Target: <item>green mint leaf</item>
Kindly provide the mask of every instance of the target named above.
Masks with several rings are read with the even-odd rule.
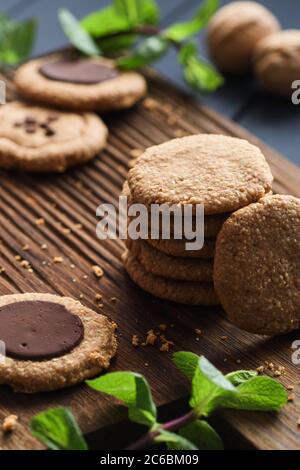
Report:
[[[198,450],[198,448],[191,442],[186,438],[183,436],[167,431],[163,429],[159,429],[160,434],[153,439],[157,443],[164,443],[166,444],[168,449],[171,450]]]
[[[85,17],[81,20],[81,24],[82,28],[92,36],[98,38],[115,34],[120,33],[125,33],[131,30],[132,26],[128,19],[124,16],[118,13],[113,6],[109,6],[99,11],[94,12]]]
[[[137,36],[134,34],[127,34],[125,33],[115,37],[110,37],[97,39],[97,43],[104,55],[114,54],[118,52],[124,51],[132,47],[136,40]]]
[[[31,419],[30,426],[33,435],[50,449],[53,450],[87,450],[87,445],[79,427],[71,411],[66,408],[54,408],[38,414]]]
[[[191,442],[200,450],[223,450],[224,448],[223,442],[218,434],[206,421],[202,420],[198,420],[185,426],[179,430],[179,434],[190,442]]]
[[[131,372],[112,372],[93,380],[87,381],[88,386],[95,390],[111,395],[125,403],[127,405],[130,419],[135,422],[151,427],[156,423],[157,412],[156,407],[153,401],[150,388],[148,383],[142,375]]]
[[[249,380],[258,375],[257,371],[249,370],[240,370],[238,371],[232,372],[226,375],[226,379],[230,381],[234,386],[237,386]]]
[[[206,0],[201,6],[193,18],[189,21],[176,24],[170,27],[164,31],[165,36],[169,39],[178,42],[184,41],[186,39],[196,34],[207,25],[208,21],[218,8],[219,4],[219,0]]]
[[[173,354],[172,359],[177,368],[189,379],[192,380],[194,376],[195,372],[196,368],[197,370],[199,360],[199,356],[191,352],[177,352]]]
[[[0,63],[7,65],[16,65],[28,58],[32,50],[36,36],[37,24],[35,20],[31,19],[21,22],[12,21],[3,14],[0,17],[0,41],[1,45],[0,54]]]
[[[91,56],[100,55],[101,51],[93,39],[85,29],[81,25],[79,21],[66,9],[59,9],[59,20],[62,28],[65,34],[68,38],[72,45],[76,47],[80,51],[87,55]]]
[[[186,81],[189,85],[197,91],[213,91],[220,87],[225,82],[221,74],[211,65],[199,58],[197,47],[194,43],[187,43],[180,48],[179,55],[179,61],[183,66],[183,74]]]
[[[287,392],[281,384],[272,378],[265,376],[257,376],[239,385],[236,389],[237,393],[234,395],[228,397],[222,402],[222,407],[242,410],[263,411],[278,411],[287,403]]]
[[[140,68],[144,66],[148,65],[156,61],[166,53],[170,45],[163,37],[157,36],[149,37],[136,47],[132,54],[118,59],[117,63],[119,68],[128,70]]]
[[[217,369],[204,357],[200,357],[192,382],[192,393],[190,401],[190,406],[195,409],[198,416],[207,416],[218,407],[220,406],[225,399],[231,397],[232,394],[236,393],[234,386],[225,378],[221,372]]]
[[[131,25],[154,25],[158,24],[160,15],[159,9],[157,4],[155,0],[114,0],[114,5],[116,12],[123,16],[127,18]]]

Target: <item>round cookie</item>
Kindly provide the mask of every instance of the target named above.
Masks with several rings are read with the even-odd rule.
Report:
[[[215,288],[222,305],[230,320],[240,328],[254,333],[266,335],[274,335],[288,332],[300,327],[300,200],[291,196],[282,196],[276,195],[262,199],[258,202],[236,212],[225,223],[217,239],[217,243],[214,268],[214,278]]]
[[[206,260],[187,258],[178,258],[162,253],[144,241],[140,239],[138,240],[127,240],[126,244],[132,255],[137,258],[147,272],[157,276],[178,280],[200,282],[213,282],[213,260]]]
[[[135,72],[120,72],[116,69],[112,60],[101,58],[76,59],[64,57],[58,54],[49,57],[33,60],[20,67],[16,73],[14,81],[18,92],[27,99],[55,107],[79,111],[88,111],[95,110],[102,112],[122,109],[131,107],[147,93],[147,85],[143,76]]]
[[[68,168],[88,161],[93,158],[105,147],[108,134],[107,128],[97,115],[90,113],[79,114],[57,111],[48,108],[35,106],[16,101],[0,107],[0,168],[39,172],[63,172]]]
[[[110,361],[116,352],[117,345],[113,326],[105,316],[100,315],[85,307],[81,303],[70,298],[47,294],[23,294],[7,295],[0,297],[0,339],[6,343],[6,355],[5,362],[0,362],[0,384],[10,385],[17,392],[31,393],[49,390],[54,390],[73,385],[93,377],[109,367]]]
[[[153,247],[162,252],[166,254],[174,257],[187,258],[196,258],[201,259],[208,260],[213,258],[215,253],[215,246],[216,240],[212,238],[210,239],[205,239],[204,245],[201,250],[186,250],[186,243],[188,243],[188,240],[182,239],[169,239],[171,240],[157,239],[159,240],[148,238],[150,239],[144,240]]]
[[[163,144],[149,148],[143,155],[138,158],[134,167],[129,171],[128,178],[129,187],[134,201],[149,205],[154,203],[163,204],[204,204],[204,210],[206,215],[218,214],[226,212],[232,212],[257,200],[270,191],[273,178],[269,167],[263,155],[259,149],[245,140],[221,135],[207,135],[203,134],[172,140]]]
[[[230,215],[230,213],[225,213],[223,214],[218,214],[205,217],[204,222],[204,233],[205,237],[216,237],[220,231],[224,222]],[[128,207],[134,204],[134,202],[131,196],[127,180],[123,185],[122,196],[128,197]],[[174,231],[174,217],[171,217],[170,224],[170,231],[173,235]],[[158,230],[162,233],[162,217],[160,217]],[[192,225],[192,230],[195,231],[196,227],[196,220],[197,219],[193,218]],[[149,213],[148,223],[151,230],[151,216]]]
[[[157,297],[163,299],[173,301],[178,303],[194,305],[208,305],[215,306],[220,304],[215,293],[212,283],[203,283],[183,281],[177,281],[157,276],[146,272],[140,262],[128,251],[123,254],[123,260],[125,268],[130,277],[140,288]]]

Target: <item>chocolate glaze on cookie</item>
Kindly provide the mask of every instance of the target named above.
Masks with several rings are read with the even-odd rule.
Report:
[[[82,59],[80,60],[63,60],[48,62],[42,65],[39,70],[42,75],[51,80],[59,81],[82,84],[96,84],[117,78],[119,74],[117,70],[111,67],[91,61],[87,59]]]
[[[8,304],[0,308],[0,338],[5,344],[7,356],[13,358],[24,360],[38,360],[49,359],[64,355],[76,347],[82,341],[84,333],[83,325],[79,317],[70,313],[64,306],[57,303],[38,301],[24,301]]]

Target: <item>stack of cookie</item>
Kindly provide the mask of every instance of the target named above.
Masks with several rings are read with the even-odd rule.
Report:
[[[244,140],[220,135],[198,135],[173,140],[158,146],[152,147],[137,159],[135,165],[130,171],[122,193],[127,196],[129,206],[137,203],[145,205],[151,222],[150,211],[153,204],[177,205],[181,207],[191,205],[194,215],[199,204],[204,207],[204,244],[202,249],[190,251],[186,249],[187,239],[177,239],[173,236],[166,240],[161,236],[157,238],[152,236],[150,223],[148,239],[126,240],[127,249],[123,257],[125,267],[132,280],[143,289],[158,297],[186,304],[203,305],[215,305],[220,304],[213,285],[213,267],[216,238],[224,223],[231,213],[253,202],[270,193],[273,178],[267,162],[259,149]],[[195,216],[192,224],[196,227]]]

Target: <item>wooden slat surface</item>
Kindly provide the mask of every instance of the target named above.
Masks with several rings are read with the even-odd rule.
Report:
[[[167,337],[175,343],[174,350],[188,350],[204,355],[225,372],[240,368],[254,368],[267,361],[287,367],[282,382],[286,385],[299,383],[299,369],[291,364],[291,343],[298,333],[275,339],[264,339],[238,330],[226,320],[219,309],[187,307],[157,300],[136,287],[124,273],[120,260],[123,244],[118,240],[101,242],[96,239],[95,231],[97,220],[95,215],[96,207],[103,202],[116,202],[132,158],[129,154],[133,148],[143,149],[147,146],[165,141],[181,133],[215,132],[244,137],[259,145],[267,157],[274,173],[276,191],[300,196],[300,170],[236,125],[207,108],[195,105],[191,99],[165,82],[153,72],[148,72],[150,95],[159,106],[150,112],[142,103],[130,111],[104,116],[110,131],[109,144],[101,156],[89,164],[62,175],[29,175],[0,172],[0,265],[6,269],[0,278],[0,294],[19,292],[51,292],[76,298],[83,294],[82,303],[97,310],[94,299],[96,293],[101,292],[105,298],[102,311],[119,324],[119,349],[117,357],[113,362],[112,370],[132,370],[143,373],[151,384],[156,402],[160,405],[171,402],[188,394],[188,384],[171,364],[170,355],[162,353],[155,347],[133,349],[131,338],[134,333],[144,338],[146,332],[162,323],[175,326],[168,329]],[[71,406],[84,432],[89,432],[117,421],[126,415],[125,410],[107,397],[81,385],[67,390],[30,396],[14,393],[3,386],[0,391],[0,420],[12,412],[20,417],[20,422],[15,432],[8,437],[0,436],[0,447],[7,449],[39,448],[40,444],[28,432],[28,421],[33,414],[48,407],[60,405]],[[224,417],[250,443],[260,449],[300,448],[300,432],[296,424],[300,414],[300,386],[295,386],[295,402],[289,404],[279,416],[248,413],[224,413]],[[91,272],[91,265],[99,264],[105,271],[105,277],[99,282]],[[30,273],[14,259],[18,255],[29,261],[34,271]],[[64,264],[53,264],[54,256],[63,256]],[[197,341],[194,328],[203,329],[203,336]],[[169,115],[177,116],[176,123],[167,124]],[[45,219],[45,225],[36,225],[38,218]],[[29,252],[21,249],[26,243],[30,246]],[[71,234],[65,234],[63,228],[71,228]],[[228,335],[228,342],[220,340],[223,335]],[[41,250],[42,244],[47,244],[48,250]]]

